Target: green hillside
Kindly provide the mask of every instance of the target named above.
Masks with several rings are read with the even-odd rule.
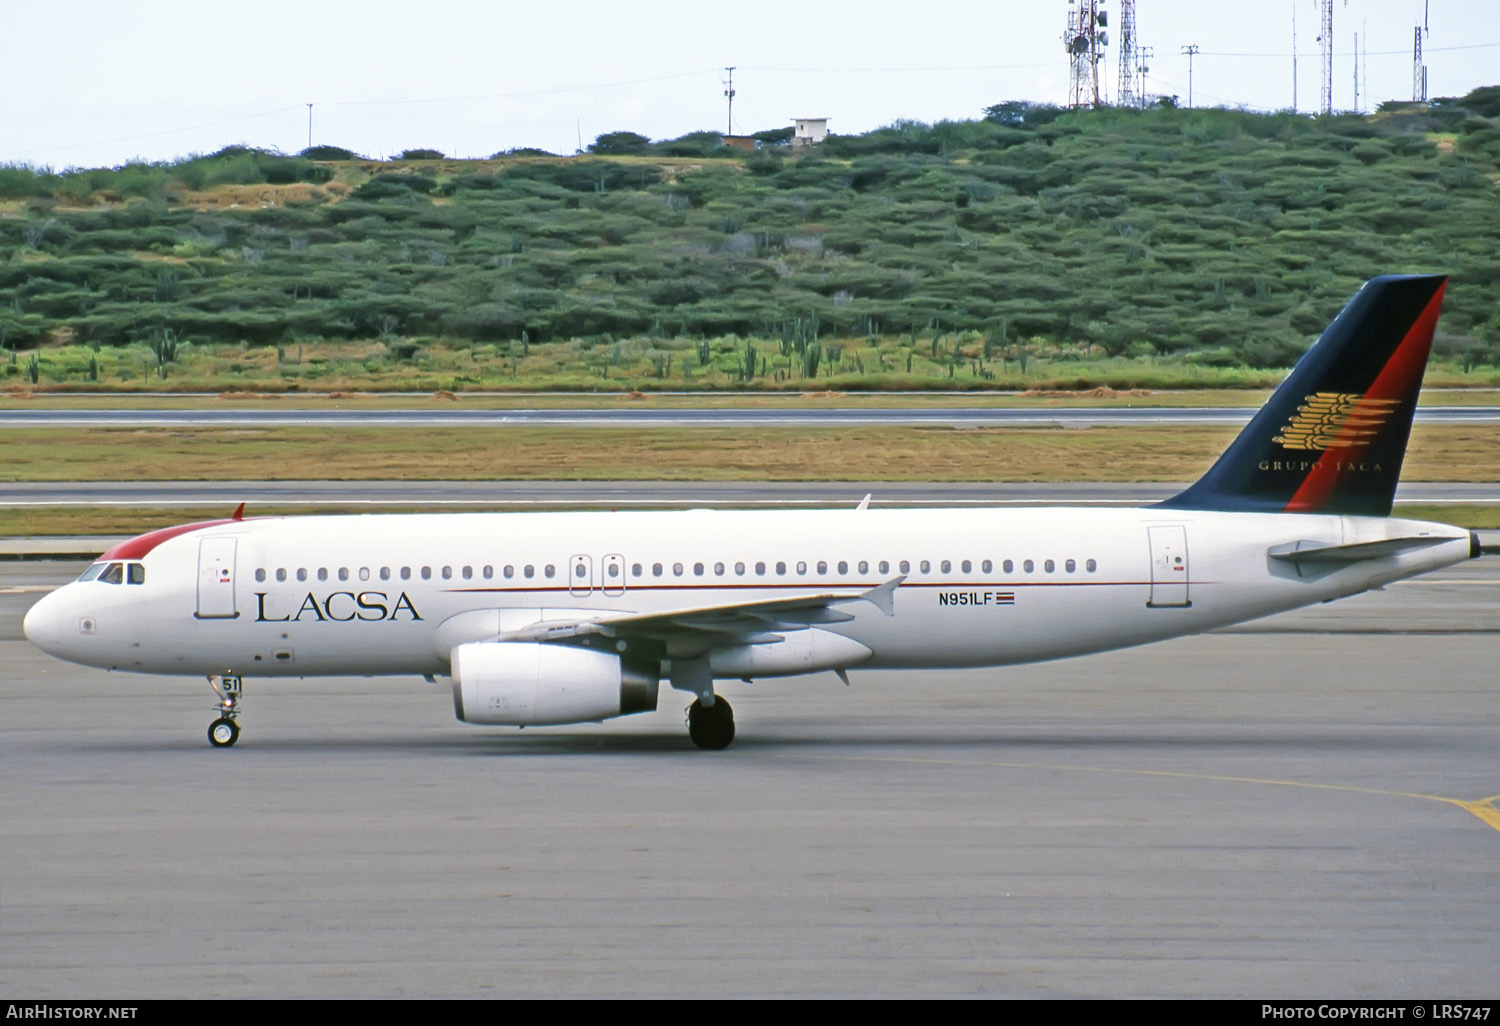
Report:
[[[456,385],[542,367],[547,385],[640,377],[703,386],[786,384],[815,377],[849,388],[932,384],[971,388],[1013,379],[1032,362],[1111,361],[1186,369],[1286,367],[1365,278],[1390,271],[1452,274],[1439,349],[1465,370],[1500,363],[1500,86],[1427,106],[1329,118],[1219,110],[1078,111],[1002,103],[976,122],[904,123],[804,150],[728,151],[706,132],[655,145],[624,132],[601,137],[590,156],[499,155],[487,161],[452,161],[422,150],[382,163],[324,148],[293,157],[237,148],[174,163],[58,173],[0,167],[0,337],[13,381],[141,379],[141,366],[212,354],[221,374],[249,373],[256,352],[277,347],[281,377],[376,376],[458,353]],[[324,354],[315,366],[282,367],[298,345]]]

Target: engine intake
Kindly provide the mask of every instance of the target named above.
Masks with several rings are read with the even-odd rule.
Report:
[[[582,648],[526,642],[480,642],[455,646],[450,656],[456,717],[462,722],[493,725],[540,725],[591,722],[657,708],[659,677],[651,671],[624,665],[618,655]]]

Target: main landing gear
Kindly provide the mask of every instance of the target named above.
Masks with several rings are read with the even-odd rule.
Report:
[[[734,738],[735,730],[732,708],[726,700],[716,695],[709,695],[707,704],[703,699],[695,699],[688,709],[688,727],[690,738],[698,748],[708,750],[721,750],[728,747]]]
[[[215,708],[222,714],[210,724],[207,736],[211,745],[217,748],[225,748],[235,745],[240,733],[236,720],[239,710],[239,699],[242,692],[242,681],[240,677],[231,675],[207,677],[210,685],[220,697],[220,702]]]

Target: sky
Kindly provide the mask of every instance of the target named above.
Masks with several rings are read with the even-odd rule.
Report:
[[[726,127],[725,67],[734,66],[733,130],[744,134],[786,126],[796,117],[828,117],[830,131],[852,135],[901,120],[973,119],[1004,99],[1065,104],[1070,80],[1063,43],[1069,0],[863,0],[762,0],[734,5],[710,0],[570,0],[558,3],[464,0],[380,0],[225,4],[186,0],[88,0],[30,4],[8,0],[0,46],[0,163],[60,169],[170,160],[236,143],[293,153],[312,143],[338,145],[377,159],[424,147],[458,157],[479,157],[521,146],[569,155],[607,131],[634,131],[657,140]],[[1243,4],[1204,0],[1136,0],[1138,42],[1154,50],[1146,90],[1189,100],[1189,60],[1182,48],[1193,44],[1192,103],[1277,111],[1293,106],[1293,20],[1296,28],[1296,107],[1316,109],[1321,91],[1318,0],[1268,0]],[[1335,0],[1334,106],[1355,109],[1355,34],[1363,53],[1359,108],[1367,111],[1386,99],[1411,99],[1413,28],[1428,17],[1424,44],[1431,96],[1454,96],[1500,82],[1500,4],[1493,0]],[[1110,45],[1101,74],[1110,99],[1117,89],[1116,46]],[[1104,0],[1115,36],[1121,0]]]

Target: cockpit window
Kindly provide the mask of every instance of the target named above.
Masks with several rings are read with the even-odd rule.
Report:
[[[132,563],[127,565],[128,582],[133,585],[143,584],[145,580],[145,569],[143,564],[136,563]]]
[[[106,568],[109,564],[100,563],[96,563],[87,568],[77,581],[82,582],[86,582],[96,579]]]
[[[120,584],[123,580],[123,564],[119,563],[111,563],[105,571],[99,578],[100,581],[111,584]]]

